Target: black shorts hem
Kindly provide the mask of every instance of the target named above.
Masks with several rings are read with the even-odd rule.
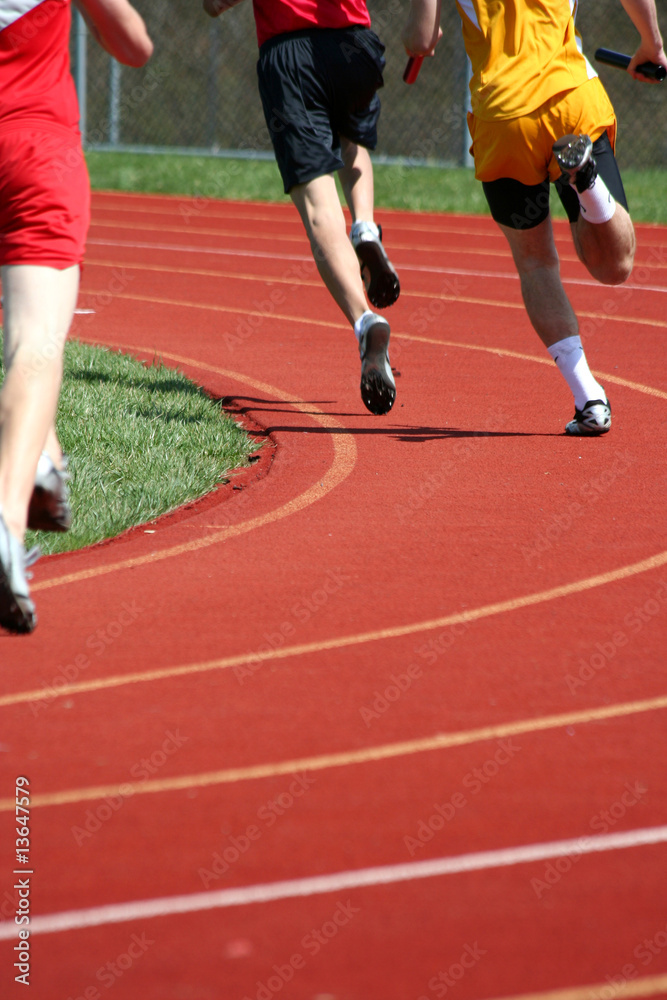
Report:
[[[483,190],[493,218],[496,222],[509,228],[523,230],[534,228],[543,222],[549,216],[549,194],[550,186],[548,178],[538,185],[526,185],[512,178],[502,178],[489,182],[483,182]],[[616,202],[627,210],[628,205],[620,174],[606,130],[593,144],[593,152],[599,173]],[[565,179],[559,178],[554,185],[570,223],[575,224],[580,214],[580,206],[576,191]]]
[[[343,29],[306,29],[277,36],[261,46],[257,70],[264,113],[286,194],[294,185],[340,170],[344,165],[341,153],[341,136],[370,150],[376,148],[380,103],[376,90],[383,85],[384,47],[372,30],[361,25]]]

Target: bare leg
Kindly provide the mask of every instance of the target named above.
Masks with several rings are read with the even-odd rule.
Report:
[[[609,285],[621,284],[628,279],[632,271],[636,246],[634,229],[629,213],[618,203],[611,220],[600,224],[592,224],[581,215],[571,227],[572,236],[577,254],[592,276],[601,283]]]
[[[338,173],[345,198],[352,216],[352,221],[361,220],[372,222],[374,209],[374,184],[372,163],[367,149],[341,136],[341,151],[345,165]]]
[[[6,374],[0,395],[0,507],[9,530],[19,539],[23,538],[38,459],[47,442],[51,457],[59,462],[62,455],[53,429],[62,374],[62,355],[78,294],[79,266],[60,271],[53,268],[28,265],[15,265],[2,268],[4,308],[4,349]]]
[[[55,426],[52,426],[48,432],[46,442],[43,450],[47,452],[53,463],[58,469],[62,468],[63,456],[62,450],[56,434]]]
[[[575,403],[575,418],[566,425],[566,434],[605,434],[610,428],[610,411],[603,388],[591,373],[578,333],[578,321],[565,292],[559,274],[559,262],[553,238],[551,221],[548,216],[541,224],[529,230],[520,231],[501,226],[509,242],[520,278],[524,303],[533,326],[550,353],[573,394]]]
[[[550,217],[530,230],[517,230],[499,225],[509,243],[520,278],[523,298],[531,322],[546,348],[567,337],[578,335],[578,321],[563,287],[560,277],[559,261],[554,241]]]
[[[299,212],[310,241],[312,253],[323,281],[334,299],[352,326],[367,309],[366,301],[357,256],[347,236],[345,222],[333,175],[325,175],[291,188],[290,195]]]

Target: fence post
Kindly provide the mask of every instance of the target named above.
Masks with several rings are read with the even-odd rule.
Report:
[[[463,156],[463,167],[470,168],[474,167],[474,160],[469,150],[471,141],[467,118],[467,114],[470,109],[470,90],[469,85],[472,78],[472,66],[469,58],[466,52],[466,84],[464,96],[463,121],[463,139],[464,143]]]
[[[75,14],[76,22],[76,41],[75,52],[76,58],[75,81],[80,114],[79,124],[83,146],[86,142],[87,122],[87,30],[83,16],[77,9]]]
[[[120,108],[121,86],[121,67],[117,60],[110,56],[110,82],[109,105],[109,117],[110,145],[117,146],[120,141]]]

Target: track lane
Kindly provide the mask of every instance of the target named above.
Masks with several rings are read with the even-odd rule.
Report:
[[[566,497],[576,501],[582,486],[609,471],[613,451],[590,447],[603,442],[570,442],[548,429],[565,401],[550,372],[511,355],[501,358],[453,345],[455,340],[535,355],[536,345],[524,323],[517,333],[515,317],[495,306],[460,302],[444,317],[432,316],[425,336],[437,340],[443,320],[464,330],[464,337],[446,336],[447,344],[397,339],[399,366],[405,371],[398,389],[409,413],[392,420],[388,434],[360,410],[354,378],[354,346],[348,338],[344,356],[339,349],[343,328],[333,312],[318,334],[323,354],[333,359],[326,372],[317,372],[316,406],[326,408],[354,434],[360,457],[353,477],[320,506],[320,523],[308,525],[309,543],[288,560],[281,560],[275,543],[283,532],[271,527],[269,548],[253,532],[225,546],[224,568],[232,577],[226,580],[216,559],[179,567],[180,580],[150,571],[139,581],[135,570],[112,586],[87,585],[98,610],[77,612],[65,587],[42,592],[39,603],[54,617],[50,637],[65,656],[90,635],[97,623],[117,607],[122,593],[150,593],[150,609],[136,631],[121,635],[98,662],[102,677],[131,671],[139,649],[148,660],[166,661],[167,644],[156,644],[155,637],[165,626],[177,601],[191,628],[182,630],[169,650],[179,663],[192,662],[192,657],[178,657],[196,633],[204,651],[217,651],[232,638],[242,648],[256,648],[263,631],[281,626],[280,607],[289,611],[295,598],[311,595],[319,584],[311,562],[314,555],[318,572],[332,564],[331,537],[343,532],[348,548],[343,567],[353,581],[305,623],[299,623],[299,637],[339,634],[352,623],[377,620],[377,594],[383,594],[383,610],[393,603],[407,617],[430,604],[442,613],[442,606],[470,606],[470,596],[498,598],[514,573],[527,580],[543,577],[550,583],[571,579],[571,571],[592,561],[600,572],[608,549],[615,558],[633,552],[645,557],[656,540],[656,501],[659,489],[651,467],[652,447],[659,448],[660,420],[650,422],[653,433],[637,442],[631,432],[661,400],[619,384],[615,392],[619,414],[613,446],[639,451],[638,462],[647,462],[645,475],[634,480],[632,534],[617,531],[612,520],[630,507],[629,480],[617,475],[604,492],[604,509],[597,504],[586,508],[587,517],[557,537],[534,559],[520,558],[520,545],[546,529]],[[100,772],[112,774],[128,764],[131,755],[155,750],[153,741],[168,724],[198,719],[197,755],[218,755],[228,760],[231,752],[257,760],[262,746],[271,753],[265,759],[279,761],[286,741],[330,748],[333,737],[358,732],[360,744],[378,740],[376,735],[422,734],[464,719],[487,721],[499,712],[506,717],[520,705],[538,708],[583,697],[588,704],[619,701],[618,692],[660,696],[661,617],[648,612],[636,634],[625,621],[637,601],[642,609],[662,585],[659,566],[645,577],[636,577],[567,601],[567,616],[534,608],[516,609],[506,621],[479,621],[437,658],[437,667],[393,709],[372,722],[373,729],[367,732],[358,711],[379,684],[388,684],[391,672],[415,657],[415,638],[384,641],[373,657],[324,650],[320,663],[308,667],[286,660],[286,669],[263,668],[245,687],[213,672],[195,682],[187,678],[163,681],[163,692],[147,688],[147,697],[138,700],[134,690],[107,696],[93,692],[60,699],[32,721],[28,705],[21,706],[22,721],[35,735],[34,775],[48,787],[65,787],[55,781],[74,745]],[[568,906],[556,895],[558,919],[551,922],[546,895],[543,909],[503,881],[502,903],[489,914],[489,926],[494,928],[491,963],[477,967],[489,979],[463,980],[456,990],[480,998],[560,987],[568,990],[603,981],[618,954],[631,954],[639,932],[649,931],[661,893],[645,874],[656,849],[639,849],[623,867],[624,877],[611,883],[609,866],[602,866],[591,881],[571,875],[558,890],[567,888]],[[382,767],[382,780],[350,782],[350,767],[328,773],[322,792],[316,792],[320,806],[315,814],[291,812],[274,840],[266,838],[254,863],[237,871],[250,879],[253,864],[278,867],[285,862],[285,846],[290,845],[289,859],[313,860],[313,847],[298,854],[300,844],[317,843],[319,864],[350,851],[350,831],[361,822],[358,850],[371,859],[388,846],[376,818],[393,817],[396,831],[418,822],[421,804],[427,805],[445,777],[455,782],[475,761],[475,747],[449,752],[443,773],[440,753],[431,756],[435,764],[424,769],[426,755],[411,761],[368,765],[377,774]],[[241,787],[227,786],[222,800],[214,790],[200,790],[197,797],[180,799],[177,792],[166,793],[165,801],[174,802],[166,811],[144,806],[152,796],[136,796],[96,834],[86,857],[84,847],[64,846],[71,832],[66,826],[54,829],[50,845],[63,867],[37,903],[56,898],[75,870],[77,891],[88,899],[108,884],[123,899],[122,887],[147,883],[146,868],[149,858],[136,844],[163,842],[168,865],[150,859],[150,881],[167,887],[193,842],[194,831],[215,842],[212,814],[245,818],[256,812],[258,799]],[[445,945],[460,926],[461,907],[448,894],[443,904],[441,894],[396,892],[372,908],[369,926],[337,939],[340,952],[333,945],[310,964],[302,979],[296,975],[290,996],[310,998],[316,989],[334,989],[345,1000],[361,993],[366,998],[380,987],[382,997],[404,997],[411,991],[434,995],[422,971],[440,962]],[[615,777],[634,773],[618,750],[630,751],[636,769],[645,770],[647,757],[653,763],[652,786],[661,779],[661,756],[654,752],[662,737],[659,729],[627,719],[609,723],[608,741],[586,739],[574,773],[571,756],[564,755],[558,777],[546,764],[568,744],[580,747],[583,729],[576,728],[577,740],[543,733],[530,744],[534,748],[514,781],[503,783],[468,814],[466,832],[498,840],[498,817],[511,818],[519,826],[540,787],[544,827],[555,817],[548,795],[558,789],[558,814],[565,823],[579,817],[579,833],[582,827],[581,798],[569,778],[579,770],[601,809],[615,785]],[[254,1000],[258,980],[269,975],[273,956],[279,963],[293,940],[298,950],[304,931],[304,910],[279,903],[275,919],[268,909],[247,924],[251,951],[243,974],[234,971],[235,961],[221,957],[218,930],[189,917],[187,926],[195,941],[205,944],[196,963],[189,962],[183,950],[183,927],[176,920],[158,944],[129,970],[122,986],[126,998],[164,996],[173,982],[213,997],[245,992]],[[255,335],[229,349],[220,334],[237,332],[221,315],[210,322],[197,312],[197,347],[202,361],[231,369],[230,353],[252,367],[253,375],[275,385],[268,374],[281,370],[281,389],[289,396],[303,398],[304,371],[294,364],[308,339],[308,326],[270,316]],[[305,433],[313,427],[267,399],[247,402],[265,425],[270,424],[279,448],[271,475],[250,489],[243,514],[269,504],[273,491],[280,491],[302,461],[319,471],[330,459],[333,442],[323,433]],[[109,339],[118,342],[117,329],[135,328],[146,350],[156,347],[185,355],[177,346],[187,324],[188,308],[152,302],[124,302],[114,296],[93,321],[108,330]],[[86,930],[81,942],[70,940],[64,965],[57,952],[41,951],[54,982],[73,993],[95,982],[96,965],[121,952],[122,938]],[[620,336],[624,321],[608,324],[603,345],[593,339],[589,353],[600,359],[603,372],[605,358],[624,356],[623,366],[617,378],[659,389],[661,383],[656,364],[660,341],[645,341],[645,356],[638,358]],[[367,552],[365,520],[351,516],[360,502],[368,504],[381,496],[394,531],[383,530],[384,553],[393,563],[384,568],[378,554]],[[507,427],[486,423],[486,438],[478,436],[479,424],[470,425],[470,413],[488,413],[489,397],[499,396],[502,385],[502,416],[515,425],[530,406],[539,423],[520,437],[509,436]],[[581,660],[589,661],[617,630],[627,633],[627,640],[576,694],[568,689],[566,678]],[[478,900],[488,898],[492,881],[479,878],[454,898],[469,899],[467,927],[486,928]],[[21,666],[21,677],[49,678],[63,664],[43,659],[44,646],[34,644]],[[121,876],[112,867],[108,878],[100,872],[99,858],[115,856],[118,830],[126,847],[122,859],[134,858]],[[429,485],[426,478],[431,469],[440,470],[455,445],[467,446],[455,452],[456,496],[445,478]],[[585,928],[592,912],[607,934],[591,948],[576,944],[577,929]],[[521,974],[520,949],[526,943],[545,957],[539,975]],[[228,592],[223,616],[216,612],[216,603],[197,582],[204,579],[217,579]],[[324,297],[313,289],[300,296],[306,317],[321,318]],[[454,225],[480,232],[481,243],[492,228],[483,220],[454,220]],[[109,546],[105,558],[114,550],[149,550],[145,540],[135,539]],[[260,636],[253,638],[243,607],[253,607],[260,616]],[[267,603],[266,582],[274,575],[281,594],[272,611]],[[623,919],[612,920],[613,906],[604,904],[616,891],[624,898]],[[560,473],[566,489],[544,491],[544,473]],[[520,468],[528,489],[522,484],[520,509],[509,502],[516,491],[515,468]],[[636,320],[647,320],[644,295],[632,297]],[[48,733],[62,751],[62,762],[56,753],[51,765],[44,759],[48,751]],[[127,750],[114,756],[113,732],[127,735]],[[55,567],[84,565],[83,554],[52,562]],[[433,385],[433,374],[444,362],[450,382]],[[172,764],[185,774],[184,758],[175,754],[164,764],[168,776]],[[496,472],[492,478],[495,521],[489,517],[489,469]],[[18,675],[19,664],[10,648],[7,677]],[[265,779],[267,794],[281,792],[279,777]],[[242,554],[261,579],[253,581],[251,572],[238,572]],[[238,936],[223,934],[232,954],[239,954]],[[186,536],[191,529],[175,526],[166,530],[173,538]],[[423,934],[436,912],[439,931],[434,935]],[[215,520],[208,511],[199,528],[204,533]],[[570,951],[567,975],[562,970],[563,947]],[[218,375],[212,382],[217,391],[230,391]],[[450,556],[462,548],[468,559],[459,563]],[[420,593],[415,583],[427,577],[431,586]],[[196,584],[192,594],[183,600],[183,584]],[[84,941],[96,942],[92,955],[85,955]],[[56,874],[44,855],[41,869]],[[634,329],[644,337],[647,324],[637,323]],[[396,502],[396,485],[403,483],[403,496]],[[397,956],[389,974],[386,955]],[[226,287],[219,286],[220,303],[225,303]],[[370,481],[366,486],[359,477],[360,466]],[[277,214],[286,219],[288,206],[281,206]],[[81,803],[58,808],[74,812]],[[408,220],[396,212],[395,225]],[[594,899],[598,905],[582,905],[582,900]],[[257,719],[266,720],[258,736]],[[409,314],[403,305],[393,315]],[[298,524],[300,542],[306,522]],[[518,517],[521,529],[511,533]],[[404,789],[415,789],[406,800]],[[281,455],[291,460],[281,467]],[[412,458],[418,445],[420,460]],[[652,279],[661,269],[651,268]],[[480,372],[488,383],[480,385]],[[200,713],[204,702],[209,712]]]

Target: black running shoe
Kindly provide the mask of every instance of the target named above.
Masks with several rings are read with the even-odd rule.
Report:
[[[591,401],[587,401],[584,407],[580,410],[575,407],[575,415],[572,421],[568,422],[565,428],[565,433],[569,435],[590,436],[597,436],[609,432],[611,425],[611,408],[610,403],[597,399]]]
[[[361,274],[369,300],[375,308],[387,308],[396,302],[400,293],[400,284],[398,276],[387,256],[383,246],[381,228],[364,221],[357,221],[352,226],[350,238],[361,266]]]
[[[589,136],[584,134],[580,135],[569,134],[556,141],[553,145],[552,150],[566,180],[575,186],[579,194],[592,186],[597,176],[597,166],[593,154],[593,144]]]
[[[24,547],[11,533],[6,525],[2,514],[0,514],[0,626],[13,633],[28,633],[33,631],[37,623],[34,604],[30,598],[26,570],[38,557],[39,551],[35,548],[26,555]]]
[[[388,323],[380,316],[370,313],[365,316],[359,341],[359,348],[361,360],[361,395],[363,403],[370,412],[376,415],[383,415],[391,410],[396,396],[396,388],[388,356],[390,329]]]
[[[69,530],[72,520],[69,498],[68,481],[70,477],[67,471],[67,459],[63,457],[63,470],[58,470],[45,451],[40,458],[28,512],[28,525],[29,529],[56,532],[65,532]]]

